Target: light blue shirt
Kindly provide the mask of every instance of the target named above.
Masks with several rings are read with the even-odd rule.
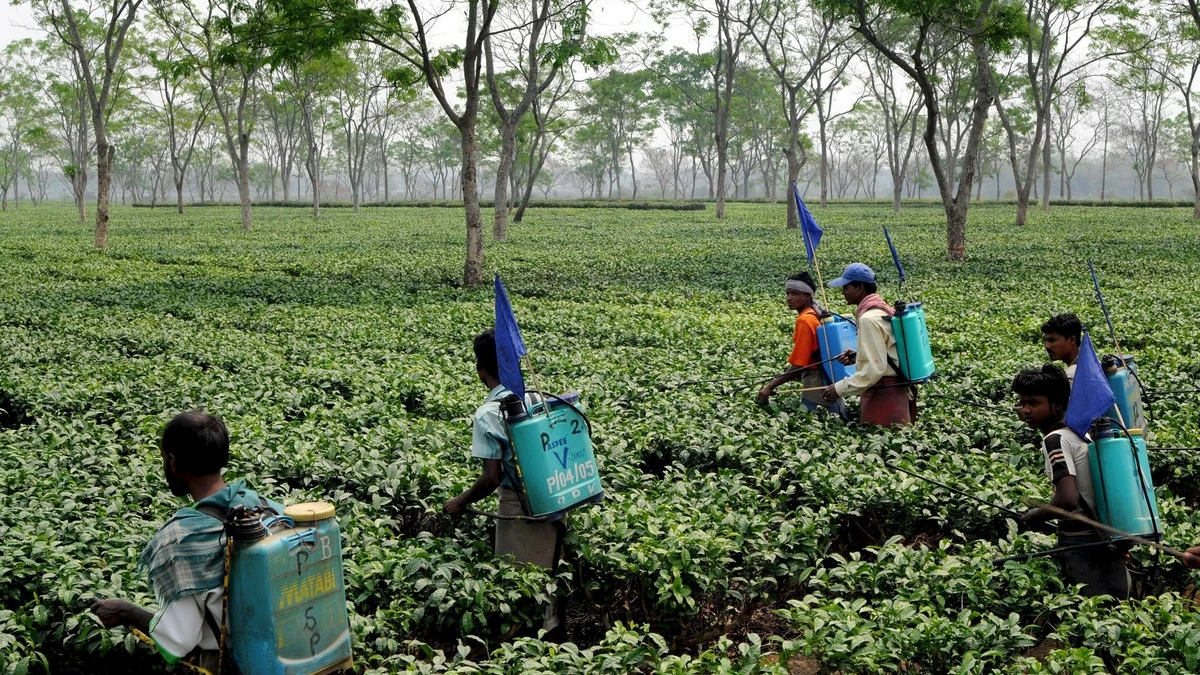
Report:
[[[499,401],[513,393],[501,384],[490,391],[484,402],[475,412],[472,419],[472,434],[471,457],[487,460],[503,460],[504,468],[501,486],[510,489],[516,489],[510,477],[516,476],[516,466]]]

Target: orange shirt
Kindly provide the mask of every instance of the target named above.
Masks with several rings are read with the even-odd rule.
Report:
[[[810,307],[799,313],[796,319],[793,341],[793,349],[788,359],[788,363],[797,367],[805,367],[819,361],[819,348],[817,338],[817,331],[820,321],[815,311]]]

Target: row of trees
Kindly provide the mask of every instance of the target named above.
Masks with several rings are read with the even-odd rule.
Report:
[[[1136,175],[1141,196],[1153,199],[1156,170],[1170,182],[1169,163],[1188,168],[1200,218],[1200,124],[1192,95],[1200,62],[1200,12],[1191,0],[967,0],[658,0],[651,6],[661,26],[687,26],[696,39],[689,49],[647,35],[590,36],[586,0],[464,0],[428,9],[414,0],[367,9],[350,0],[215,0],[201,5],[185,0],[130,0],[90,5],[77,0],[32,0],[47,36],[8,45],[0,73],[1,200],[43,199],[56,175],[69,186],[83,221],[87,220],[86,194],[95,168],[95,243],[107,245],[108,203],[115,188],[123,199],[156,202],[170,190],[181,213],[185,191],[198,200],[214,200],[226,184],[236,187],[244,229],[252,227],[252,198],[307,196],[317,217],[322,199],[345,190],[355,209],[365,199],[415,198],[420,190],[463,200],[467,230],[464,282],[482,283],[481,164],[495,200],[493,237],[503,239],[539,186],[545,194],[562,180],[589,196],[640,196],[649,180],[663,196],[714,198],[716,218],[723,218],[727,195],[782,197],[790,182],[813,185],[823,206],[831,196],[877,196],[880,176],[886,176],[896,211],[905,193],[935,188],[946,212],[948,257],[963,258],[967,210],[988,177],[1011,176],[1019,225],[1035,195],[1067,194],[1084,160],[1100,156],[1100,197],[1105,197],[1109,157],[1118,148]],[[465,23],[447,32],[437,23],[457,14]],[[439,30],[458,36],[453,44],[434,43]],[[793,201],[787,198],[789,228],[798,223]]]

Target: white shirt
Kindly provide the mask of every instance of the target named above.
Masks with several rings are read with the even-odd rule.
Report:
[[[224,588],[218,587],[205,592],[183,597],[161,609],[153,618],[150,625],[150,636],[171,665],[188,655],[197,647],[207,651],[219,650],[219,635],[215,634],[209,622],[205,617],[205,610],[212,614],[212,623],[218,626],[222,620]]]

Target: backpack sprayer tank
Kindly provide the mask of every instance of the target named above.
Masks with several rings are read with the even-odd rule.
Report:
[[[899,374],[910,382],[918,383],[927,381],[936,372],[927,328],[926,317],[921,302],[905,304],[899,301],[896,305],[896,312],[891,321],[892,330],[897,347]]]
[[[1100,418],[1093,427],[1092,436],[1094,440],[1089,446],[1089,461],[1098,517],[1101,522],[1124,532],[1157,541],[1161,538],[1161,522],[1151,479],[1146,446],[1140,429],[1131,429],[1128,436],[1113,427],[1106,418]]]
[[[1145,420],[1140,388],[1136,376],[1136,364],[1133,355],[1127,355],[1120,359],[1113,355],[1106,354],[1103,358],[1102,363],[1106,378],[1115,398],[1114,406],[1106,413],[1107,417],[1122,422],[1125,427],[1144,428]]]
[[[502,406],[517,467],[518,490],[528,517],[538,517],[568,510],[603,499],[603,492],[590,437],[590,425],[577,405],[578,395],[569,394],[562,397],[551,397],[550,402],[538,401],[527,408],[521,399],[514,395],[504,399]]]
[[[333,506],[323,501],[287,506],[284,516],[262,516],[260,512],[241,509],[229,512],[229,529],[233,544],[228,593],[229,641],[233,658],[243,675],[320,675],[352,667],[351,637],[346,607],[339,528]]]
[[[857,329],[854,323],[838,315],[834,314],[823,318],[816,331],[823,370],[831,383],[835,383],[855,373],[855,365],[845,365],[835,360],[838,355],[849,349],[857,349]]]

